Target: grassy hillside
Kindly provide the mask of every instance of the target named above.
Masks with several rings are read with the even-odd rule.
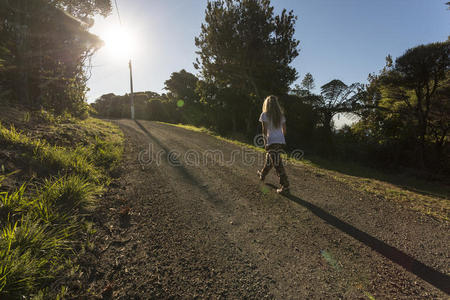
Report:
[[[93,247],[89,242],[90,227],[89,215],[93,210],[105,186],[109,184],[111,176],[121,158],[123,147],[123,137],[121,132],[116,126],[104,121],[91,118],[79,120],[67,116],[58,118],[44,111],[34,112],[2,107],[0,111],[0,282],[0,298],[18,299],[23,297],[52,298],[65,296],[66,288],[57,280],[64,277],[77,267],[73,262],[75,257],[82,254],[87,247]]]

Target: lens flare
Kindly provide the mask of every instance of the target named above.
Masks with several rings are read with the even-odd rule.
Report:
[[[105,42],[104,49],[113,59],[131,59],[135,53],[137,48],[137,43],[135,38],[133,34],[123,26],[110,26],[106,28],[105,27],[105,31],[99,34],[101,39]]]

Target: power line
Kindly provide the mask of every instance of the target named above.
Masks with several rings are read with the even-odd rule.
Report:
[[[131,102],[131,119],[133,120],[135,119],[134,100],[133,82],[132,71],[132,62],[130,57],[129,61],[128,65],[129,65],[130,76],[130,80]],[[122,21],[120,15],[119,9],[117,4],[117,0],[114,0],[118,17],[119,19],[120,26],[123,27]]]
[[[116,10],[118,17],[120,25],[122,26],[122,22],[118,6],[117,1],[118,0],[114,0],[115,4]]]

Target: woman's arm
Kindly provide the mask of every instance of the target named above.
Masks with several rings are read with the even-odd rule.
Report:
[[[286,129],[286,125],[285,121],[282,125],[282,129],[283,135],[287,136],[286,135],[286,131],[287,133]]]
[[[266,122],[262,122],[262,132],[264,140],[264,147],[267,143],[267,126]]]

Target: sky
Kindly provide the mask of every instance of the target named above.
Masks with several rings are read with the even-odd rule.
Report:
[[[271,1],[277,15],[285,8],[293,11],[298,18],[294,37],[300,41],[300,53],[291,65],[298,71],[299,79],[294,83],[300,83],[306,73],[312,73],[316,85],[315,92],[319,92],[322,85],[334,79],[339,79],[348,84],[355,82],[367,83],[368,73],[376,73],[384,67],[386,55],[391,54],[394,59],[402,54],[408,49],[417,45],[446,40],[450,34],[450,12],[445,4],[449,0],[278,0]],[[194,38],[199,35],[207,0],[117,0],[120,14],[123,25],[120,27],[116,10],[107,18],[95,17],[95,25],[89,30],[105,40],[105,46],[96,53],[92,60],[91,76],[88,82],[88,102],[92,102],[103,94],[110,93],[122,95],[130,91],[129,79],[128,56],[132,56],[134,91],[151,91],[164,93],[164,81],[170,78],[171,73],[182,69],[198,75],[192,64],[196,59]]]

